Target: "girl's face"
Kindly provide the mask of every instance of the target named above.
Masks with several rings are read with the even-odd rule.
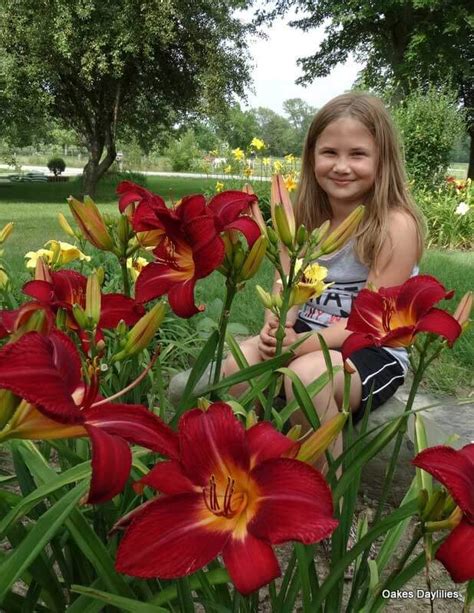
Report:
[[[321,188],[325,191],[333,208],[337,206],[354,207],[363,202],[365,197],[374,184],[377,169],[378,155],[376,144],[372,135],[362,123],[350,117],[343,117],[330,123],[322,132],[316,142],[314,169],[316,179]]]

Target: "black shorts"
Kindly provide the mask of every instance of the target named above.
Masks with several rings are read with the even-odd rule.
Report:
[[[404,382],[404,371],[399,361],[391,354],[383,348],[377,347],[368,347],[354,352],[349,357],[361,378],[362,388],[361,404],[353,414],[353,422],[357,423],[363,416],[368,399],[372,390],[372,397],[371,410],[376,409],[388,400]],[[304,322],[298,319],[294,327],[295,331],[299,333],[313,330]]]

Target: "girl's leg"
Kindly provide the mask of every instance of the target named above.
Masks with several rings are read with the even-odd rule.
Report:
[[[262,361],[260,353],[258,349],[259,336],[255,336],[248,339],[241,344],[240,348],[250,366],[258,363]],[[222,368],[222,376],[227,377],[240,370],[235,360],[231,354],[229,354],[223,363]],[[248,383],[243,382],[235,385],[229,389],[229,393],[237,397],[244,393],[248,388]]]
[[[340,371],[334,375],[334,381],[332,386],[329,384],[324,387],[322,391],[313,398],[313,404],[322,424],[336,415],[342,405],[344,382],[344,372]],[[308,385],[327,370],[323,354],[320,350],[300,356],[291,362],[289,367],[300,379],[304,385]],[[361,378],[356,370],[351,376],[350,407],[352,411],[356,410],[360,405],[362,393]],[[301,411],[292,414],[292,423],[301,425],[304,431],[308,430],[310,426]],[[336,458],[342,451],[342,436],[339,436],[334,442],[331,448],[332,453]],[[341,352],[331,350],[330,355],[333,366],[343,366]],[[291,380],[285,377],[285,389],[287,400],[291,400],[293,396]]]

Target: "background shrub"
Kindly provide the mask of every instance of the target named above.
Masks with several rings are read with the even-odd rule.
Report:
[[[202,157],[202,153],[198,145],[196,137],[192,129],[188,129],[183,135],[170,143],[166,153],[171,162],[173,172],[174,171],[188,171],[193,169],[194,163]]]
[[[63,158],[58,157],[54,157],[49,160],[47,164],[48,169],[56,176],[60,175],[65,170],[66,166],[66,164]]]
[[[431,86],[427,91],[420,88],[416,89],[399,104],[393,111],[394,118],[401,134],[406,161],[408,174],[415,184],[438,186],[442,182],[450,161],[450,152],[464,131],[463,113],[458,107],[455,94],[447,89],[440,90]]]

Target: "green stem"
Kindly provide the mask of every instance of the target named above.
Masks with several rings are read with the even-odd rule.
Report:
[[[228,278],[226,282],[226,291],[225,302],[220,317],[218,329],[219,333],[219,341],[217,346],[215,364],[215,368],[213,384],[217,384],[220,379],[226,332],[227,327],[230,315],[230,311],[232,303],[237,291],[236,285],[233,279]],[[211,394],[214,398],[214,393]]]
[[[126,257],[120,257],[119,259],[122,275],[123,286],[124,290],[124,294],[128,297],[130,297],[130,282],[127,267]]]
[[[425,360],[428,343],[426,343],[423,351],[421,352],[418,365],[410,390],[409,396],[404,411],[404,418],[396,437],[393,451],[391,456],[378,506],[373,520],[372,525],[376,525],[380,518],[392,483],[400,450],[406,430],[409,414],[415,399],[418,388],[426,368]],[[362,594],[356,597],[357,591],[367,576],[367,562],[371,549],[367,549],[364,553],[359,567],[359,571],[354,579],[351,596],[349,603],[355,598],[356,600],[354,608],[356,610]]]
[[[283,287],[282,305],[280,309],[278,330],[275,335],[276,341],[277,341],[275,353],[275,357],[279,356],[282,351],[283,343],[285,336],[285,330],[286,318],[289,308],[289,304],[296,260],[296,257],[291,257],[290,266],[288,277],[288,281],[285,283],[284,275],[281,276]],[[264,420],[270,420],[273,406],[273,399],[277,383],[277,375],[274,375],[271,380],[270,384],[267,391],[267,397],[264,414]]]

